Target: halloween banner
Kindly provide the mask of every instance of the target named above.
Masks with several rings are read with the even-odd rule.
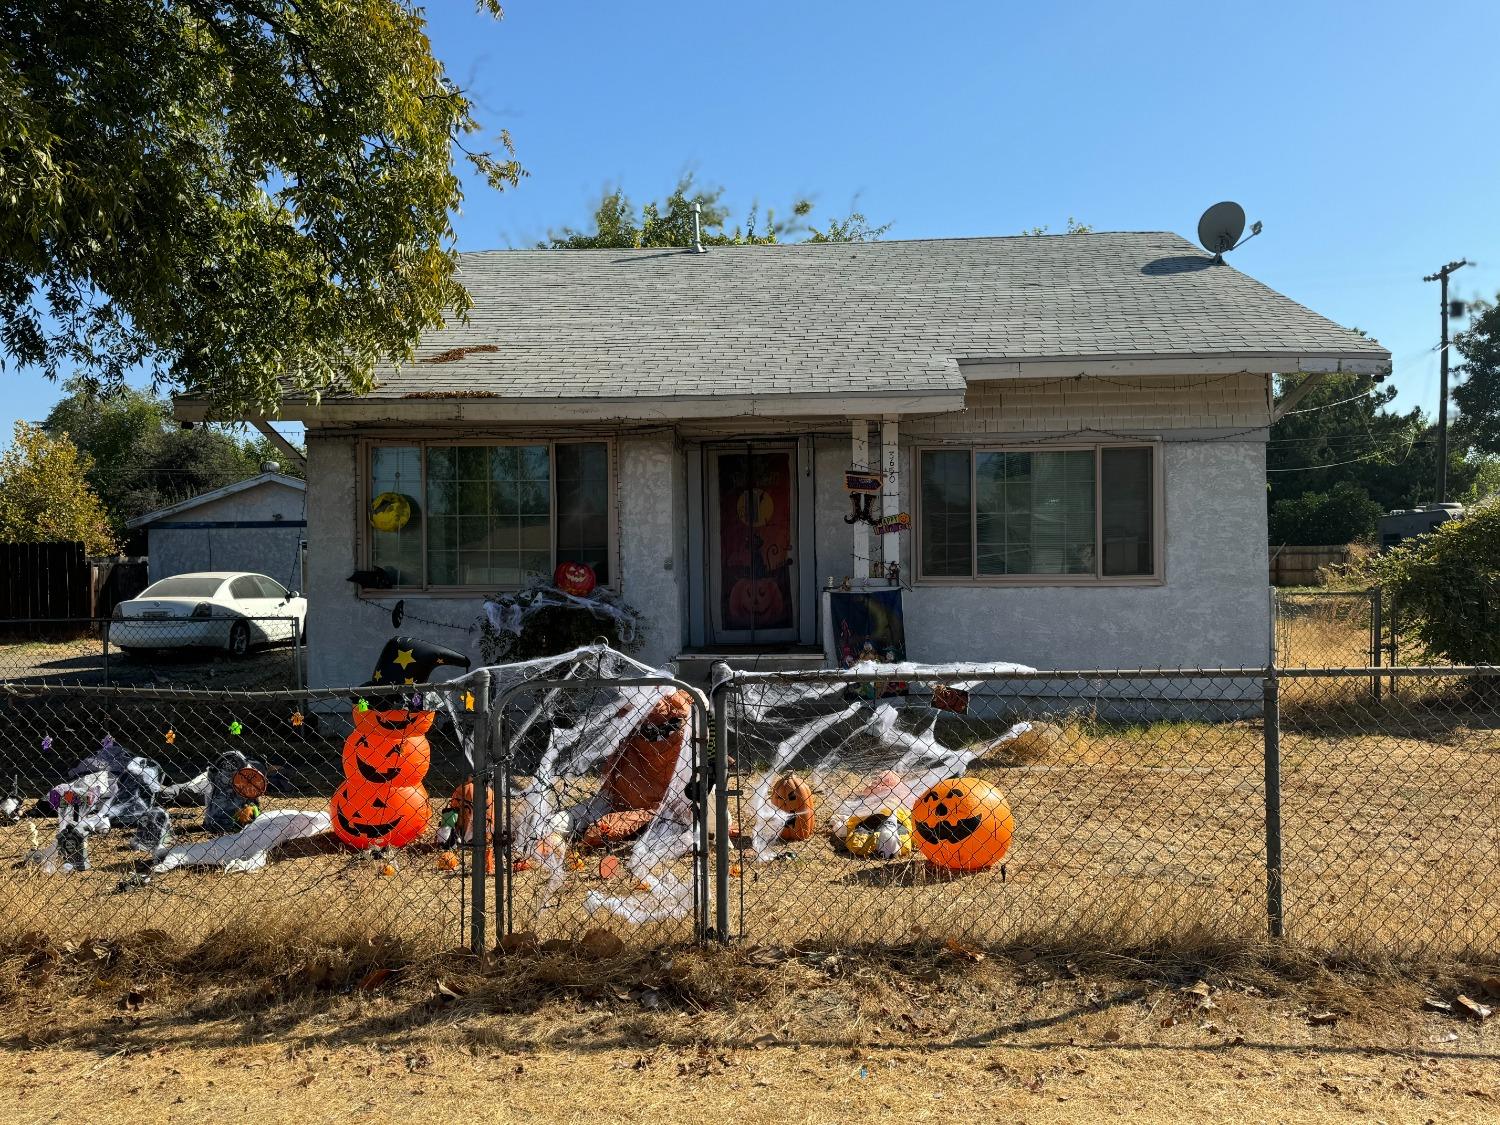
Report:
[[[840,668],[848,668],[859,662],[894,663],[906,661],[901,589],[879,589],[866,591],[827,591],[829,614],[827,625],[833,648],[832,656]],[[867,690],[862,693],[872,697],[906,695],[907,685],[899,680],[859,686]]]

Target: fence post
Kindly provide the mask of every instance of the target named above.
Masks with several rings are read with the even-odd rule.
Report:
[[[730,842],[728,828],[730,824],[728,781],[728,700],[733,681],[727,680],[718,685],[713,695],[714,749],[713,771],[715,784],[713,791],[716,830],[715,837],[715,929],[720,943],[730,942]]]
[[[1273,665],[1264,683],[1263,706],[1265,817],[1266,886],[1266,900],[1269,934],[1274,940],[1284,937],[1283,861],[1282,854],[1279,680]]]
[[[483,956],[487,948],[486,931],[486,891],[487,879],[485,857],[488,844],[486,827],[489,823],[488,797],[493,771],[491,763],[491,748],[493,721],[490,706],[489,673],[480,670],[472,687],[475,698],[473,738],[473,759],[474,781],[471,820],[471,855],[470,948],[476,955]]]
[[[297,618],[292,617],[292,649],[294,664],[294,673],[296,689],[305,707],[305,687],[306,681],[303,662],[303,652],[301,624]]]
[[[1371,666],[1378,669],[1381,665],[1383,640],[1382,601],[1382,588],[1377,585],[1371,590]],[[1377,703],[1382,699],[1382,679],[1378,672],[1372,678],[1373,697]]]
[[[110,666],[109,662],[110,650],[110,620],[106,619],[101,624],[102,659],[103,681],[105,686],[110,686]]]

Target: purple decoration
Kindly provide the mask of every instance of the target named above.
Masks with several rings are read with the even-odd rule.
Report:
[[[101,751],[106,753],[115,748],[117,744],[111,735],[105,735],[101,743]]]
[[[51,736],[47,735],[41,740],[40,749],[45,752],[50,752],[53,747],[53,740]]]

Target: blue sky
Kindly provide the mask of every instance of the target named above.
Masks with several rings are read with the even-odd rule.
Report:
[[[475,98],[486,130],[510,129],[530,178],[502,195],[472,183],[457,226],[463,250],[530,245],[557,226],[584,223],[605,184],[619,184],[637,200],[662,195],[685,169],[726,187],[737,212],[754,201],[777,208],[809,195],[825,218],[858,206],[898,238],[1010,234],[1043,223],[1061,231],[1070,215],[1101,229],[1194,232],[1200,211],[1218,199],[1237,199],[1266,232],[1233,255],[1236,266],[1340,323],[1362,327],[1393,351],[1400,404],[1436,408],[1437,287],[1420,280],[1448,260],[1466,256],[1481,264],[1455,276],[1456,296],[1500,292],[1500,152],[1486,118],[1500,97],[1494,46],[1500,39],[1500,4],[1467,0],[1436,6],[1389,2],[1214,5],[1200,3],[816,2],[606,4],[595,0],[508,0],[503,23],[473,13],[469,0],[436,0],[428,9],[435,52]],[[42,416],[58,394],[41,376],[10,371],[0,422]]]

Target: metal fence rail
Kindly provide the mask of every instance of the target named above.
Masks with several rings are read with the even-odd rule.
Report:
[[[215,688],[223,690],[259,691],[300,689],[306,682],[305,641],[300,622],[292,616],[216,616],[201,618],[136,618],[0,619],[0,682],[70,684],[99,686]]]
[[[977,943],[1078,942],[1135,949],[1190,934],[1236,940],[1284,939],[1311,950],[1496,958],[1500,947],[1500,668],[1381,667],[1399,691],[1371,695],[1372,667],[1017,672],[993,667],[728,675],[709,694],[667,676],[603,676],[590,660],[557,677],[498,667],[428,688],[249,692],[0,683],[0,915],[6,928],[75,938],[151,928],[196,935],[277,918],[357,936],[396,934],[438,945],[563,942],[656,944],[684,941],[901,943],[924,937]],[[243,855],[259,826],[343,809],[352,821]],[[420,790],[344,807],[349,784],[407,789],[418,763]],[[232,787],[244,766],[265,778],[265,793],[251,800]],[[68,822],[81,827],[89,862],[83,867]],[[108,834],[81,821],[108,814]]]

